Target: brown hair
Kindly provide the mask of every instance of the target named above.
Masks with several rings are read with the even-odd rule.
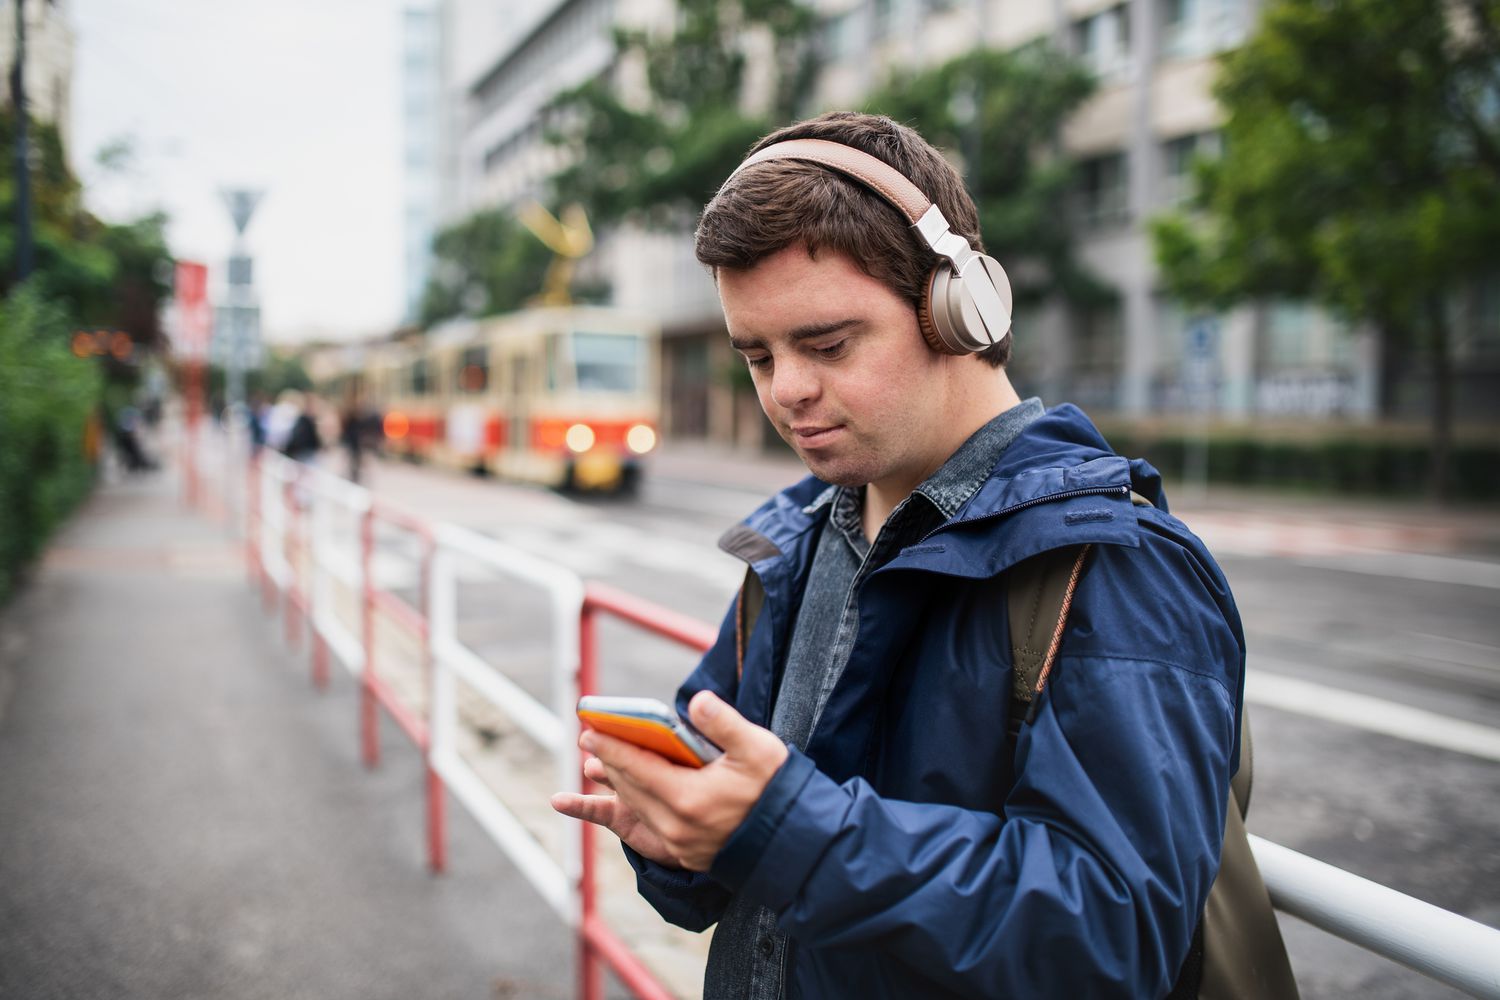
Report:
[[[917,309],[939,257],[919,239],[901,212],[874,191],[840,173],[808,161],[771,160],[745,169],[726,181],[701,214],[695,237],[696,259],[712,268],[748,269],[785,248],[801,243],[814,258],[824,247],[847,255],[867,274],[884,283]],[[983,253],[976,208],[956,170],[915,131],[886,117],[852,112],[833,112],[774,131],[754,144],[747,156],[777,142],[805,138],[830,140],[862,150],[897,169],[938,206],[954,231]],[[1010,336],[976,355],[997,368],[1008,362],[1012,343]]]

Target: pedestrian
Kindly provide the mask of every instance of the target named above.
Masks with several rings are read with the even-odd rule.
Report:
[[[265,419],[265,445],[276,451],[284,453],[293,427],[302,411],[302,394],[293,388],[282,389],[277,395],[275,404],[270,407]]]
[[[346,452],[349,480],[357,484],[361,481],[364,452],[373,445],[372,436],[373,426],[371,416],[365,407],[357,389],[351,388],[346,395],[344,406],[340,412],[339,439]]]
[[[265,446],[267,441],[267,424],[271,408],[264,392],[257,390],[251,396],[246,412],[246,423],[250,446],[250,455],[252,459],[257,456],[261,448]]]
[[[1169,514],[1156,470],[1116,455],[1080,409],[1021,398],[1009,380],[1011,290],[1000,266],[982,254],[976,209],[953,168],[915,132],[882,117],[836,112],[767,135],[709,203],[696,229],[696,256],[714,272],[731,343],[744,359],[766,415],[812,472],[725,534],[720,546],[747,561],[751,575],[707,654],[679,691],[678,710],[725,754],[698,770],[597,732],[584,732],[585,774],[606,787],[599,795],[554,795],[554,809],[611,828],[623,841],[643,895],[668,921],[697,931],[717,923],[705,972],[704,997],[1166,997],[1183,971],[1217,866],[1238,746],[1245,643],[1227,582],[1202,543]],[[1006,590],[1028,556],[1076,549],[1071,606],[1027,715],[1016,712]]]
[[[140,412],[133,406],[126,405],[118,410],[114,423],[114,439],[117,451],[128,472],[154,471],[158,466],[156,460],[146,449],[140,434],[142,420]]]
[[[322,447],[322,439],[317,426],[317,399],[312,393],[300,393],[293,399],[298,407],[282,448],[283,453],[295,461],[307,463],[314,463]]]

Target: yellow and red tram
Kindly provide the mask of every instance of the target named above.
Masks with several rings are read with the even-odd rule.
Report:
[[[387,450],[422,461],[564,488],[614,490],[632,488],[641,474],[644,459],[657,446],[659,413],[657,330],[639,318],[602,306],[541,307],[499,316],[449,322],[415,338],[376,345],[365,352],[360,374],[367,404],[383,414]]]

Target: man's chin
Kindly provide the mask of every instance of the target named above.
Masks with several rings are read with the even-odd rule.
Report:
[[[856,487],[865,485],[869,480],[868,471],[854,467],[851,463],[845,462],[826,456],[810,455],[799,450],[798,455],[811,474],[824,482],[837,486]]]

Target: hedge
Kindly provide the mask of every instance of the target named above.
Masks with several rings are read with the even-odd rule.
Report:
[[[1279,426],[1214,428],[1205,433],[1207,475],[1211,482],[1272,487],[1318,493],[1413,499],[1429,494],[1430,450],[1419,427],[1326,428],[1312,424],[1297,428]],[[1462,435],[1451,451],[1451,498],[1456,500],[1479,501],[1500,499],[1500,432]],[[1122,454],[1146,458],[1169,478],[1181,477],[1189,447],[1198,440],[1179,429],[1144,422],[1139,424],[1118,423],[1101,427],[1112,445]]]
[[[70,326],[62,310],[25,286],[0,302],[0,602],[14,590],[20,572],[38,554],[49,535],[87,493],[93,481],[94,463],[86,452],[89,423],[95,418],[101,391],[101,375],[97,364],[76,358],[69,349]]]

